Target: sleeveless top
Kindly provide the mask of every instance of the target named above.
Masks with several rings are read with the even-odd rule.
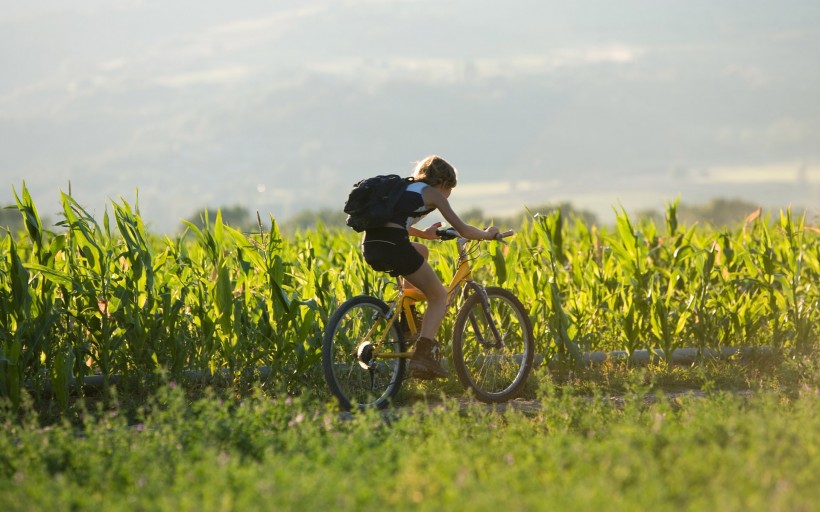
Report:
[[[426,183],[419,181],[410,184],[399,199],[394,210],[394,215],[389,221],[408,228],[416,223],[429,213],[435,210],[435,208],[430,209],[425,207],[422,191],[428,186]]]

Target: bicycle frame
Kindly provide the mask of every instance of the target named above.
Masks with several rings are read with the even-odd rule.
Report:
[[[388,313],[388,325],[381,339],[374,346],[373,358],[391,359],[396,358],[410,358],[414,351],[390,352],[385,352],[380,349],[384,345],[397,317],[397,309],[405,315],[411,334],[418,333],[420,326],[416,325],[411,309],[412,305],[418,302],[423,302],[427,300],[426,296],[416,288],[404,289],[399,281],[399,294],[391,301]],[[472,280],[472,270],[469,264],[467,248],[469,240],[459,237],[457,241],[458,253],[457,268],[447,288],[447,307],[451,305],[457,293],[461,291],[463,284],[477,291],[484,290]],[[376,327],[375,324],[366,335],[365,339],[370,339]]]

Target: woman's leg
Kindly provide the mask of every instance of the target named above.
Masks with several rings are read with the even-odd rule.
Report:
[[[416,242],[410,242],[416,251],[420,253],[424,259],[425,263],[428,259],[429,253],[429,249],[426,245]],[[405,278],[403,281],[402,285],[404,289],[412,289],[417,288]]]
[[[428,303],[426,311],[423,318],[420,333],[420,337],[425,337],[432,340],[436,339],[436,335],[446,312],[447,291],[430,265],[425,261],[417,271],[409,275],[405,276],[405,279],[422,291],[427,298]]]
[[[429,254],[429,248],[425,245],[421,243],[415,242],[411,242],[412,246],[422,255],[425,261],[427,261]]]

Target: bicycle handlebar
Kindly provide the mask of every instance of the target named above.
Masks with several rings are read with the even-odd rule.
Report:
[[[436,230],[436,235],[442,240],[449,240],[457,238],[461,235],[457,232],[454,228],[450,227],[449,228],[439,229]],[[514,235],[514,230],[509,230],[505,232],[500,232],[496,235],[495,240],[500,241],[504,238]]]

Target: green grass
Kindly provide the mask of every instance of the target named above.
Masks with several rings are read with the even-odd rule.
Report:
[[[391,509],[408,510],[815,510],[820,494],[816,476],[820,471],[820,374],[815,363],[784,363],[780,371],[769,373],[750,393],[711,392],[705,397],[665,393],[654,370],[622,370],[617,378],[622,390],[614,400],[603,378],[580,387],[571,378],[560,384],[541,373],[536,393],[539,406],[524,413],[513,408],[498,412],[480,404],[436,397],[428,402],[417,397],[383,415],[371,412],[345,419],[319,400],[276,398],[259,386],[239,399],[207,387],[194,397],[179,386],[168,385],[139,407],[76,407],[58,423],[45,426],[35,411],[3,412],[0,439],[0,509],[5,510],[362,510]]]

